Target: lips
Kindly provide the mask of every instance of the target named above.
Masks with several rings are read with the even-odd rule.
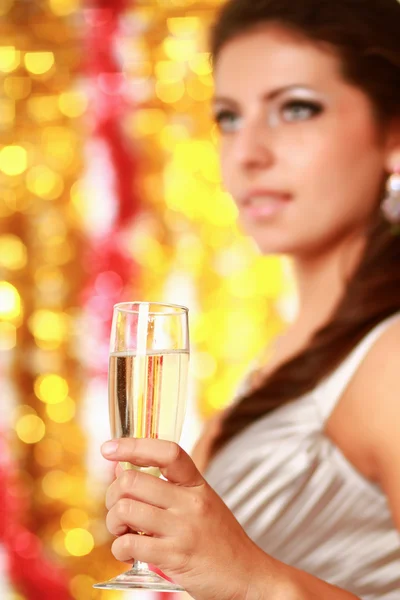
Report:
[[[292,197],[289,193],[272,190],[252,190],[242,197],[239,204],[242,211],[251,218],[267,218],[275,215],[285,208],[286,208]]]

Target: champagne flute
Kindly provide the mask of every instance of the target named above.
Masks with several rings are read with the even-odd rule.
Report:
[[[189,352],[188,308],[178,305],[142,302],[119,303],[114,306],[110,348],[109,379],[109,412],[112,437],[156,438],[178,442],[181,434],[186,404]],[[135,560],[132,569],[106,582],[96,584],[92,587],[106,589],[143,589],[172,592],[185,590],[179,586],[167,580],[150,570],[147,563]],[[137,467],[128,463],[121,463],[124,469],[136,469],[158,477],[162,474],[157,467]]]

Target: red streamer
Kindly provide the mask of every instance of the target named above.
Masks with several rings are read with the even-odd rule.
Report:
[[[83,301],[89,306],[91,317],[95,322],[100,345],[108,345],[113,305],[125,298],[138,274],[138,266],[123,246],[122,240],[124,231],[133,220],[140,210],[140,204],[135,185],[139,173],[138,159],[123,133],[121,123],[125,116],[132,113],[133,108],[124,94],[126,80],[117,56],[117,42],[120,31],[120,22],[128,3],[124,0],[92,0],[85,11],[88,32],[86,44],[87,49],[86,71],[90,84],[93,98],[90,114],[92,121],[92,135],[107,148],[110,168],[115,184],[114,192],[116,205],[115,209],[116,217],[108,234],[95,242],[89,250],[85,260],[89,278]],[[99,374],[105,375],[107,366],[101,358],[94,364]]]

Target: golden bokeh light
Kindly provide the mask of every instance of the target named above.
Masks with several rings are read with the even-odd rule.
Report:
[[[68,16],[77,11],[80,5],[80,0],[48,0],[49,7],[54,14],[59,17],[64,17]]]
[[[193,78],[187,81],[187,91],[189,95],[192,99],[196,101],[201,102],[209,101],[213,94],[212,80],[205,76],[202,79],[198,78]]]
[[[4,84],[4,89],[5,93],[10,99],[18,101],[28,97],[31,93],[32,85],[31,79],[28,77],[14,76],[10,76],[5,79]]]
[[[7,73],[14,71],[20,65],[21,55],[20,51],[15,48],[15,46],[0,46],[0,71]],[[1,10],[0,13],[1,16]]]
[[[183,140],[187,140],[190,136],[190,132],[185,126],[178,123],[173,123],[173,124],[165,126],[160,134],[159,138],[160,142],[160,146],[165,149],[166,152],[170,152],[174,150],[177,145]]]
[[[0,319],[12,321],[16,320],[20,316],[21,312],[21,300],[20,295],[17,289],[10,283],[6,281],[0,281]]]
[[[157,81],[156,86],[156,94],[159,99],[164,103],[171,104],[175,103],[181,99],[184,95],[185,91],[185,87],[183,81]]]
[[[16,347],[17,333],[16,327],[12,324],[8,322],[4,322],[0,321],[0,351],[9,351]]]
[[[200,31],[202,27],[202,23],[200,17],[188,16],[182,17],[172,17],[167,19],[167,27],[169,31],[173,36],[180,37],[187,37],[191,38]]]
[[[42,75],[46,73],[54,66],[55,60],[54,53],[49,51],[37,51],[35,52],[27,52],[24,57],[25,66],[27,70],[31,73],[35,75]]]
[[[213,225],[221,227],[234,227],[238,216],[238,210],[230,195],[224,192],[217,192],[214,197],[214,210],[208,213],[208,219]]]
[[[156,78],[166,83],[173,82],[181,81],[185,74],[185,67],[183,63],[178,63],[174,61],[159,61],[155,67],[155,72]]]
[[[12,234],[5,234],[0,236],[0,266],[11,271],[16,271],[25,267],[27,262],[27,248],[20,238]]]
[[[160,144],[166,151],[170,151],[174,149],[179,142],[189,138],[190,134],[188,130],[184,125],[178,124],[169,124],[164,127],[161,132],[159,136]]]
[[[43,421],[39,416],[32,414],[28,414],[19,418],[16,423],[15,428],[17,435],[24,443],[29,444],[34,444],[40,441],[44,437],[46,430],[45,425]]]
[[[68,531],[65,535],[65,546],[69,554],[79,557],[84,556],[90,554],[94,547],[94,541],[93,537],[90,532],[85,529],[81,528],[77,528]]]
[[[52,311],[50,310],[42,309],[34,312],[28,322],[29,328],[36,339],[41,342],[44,342],[44,347],[49,348],[56,348],[65,341],[68,331],[69,321],[68,317],[65,313]]]
[[[69,391],[69,387],[66,380],[57,374],[46,374],[38,377],[35,382],[34,387],[36,396],[43,402],[46,404],[57,404],[62,402],[67,398]]]
[[[27,168],[27,163],[28,159],[27,152],[23,147],[16,145],[4,146],[0,151],[0,171],[9,176],[16,176],[22,174]]]
[[[76,403],[69,397],[60,403],[56,404],[48,404],[46,407],[46,413],[51,420],[56,423],[66,423],[70,421],[74,418],[76,411]]]
[[[62,194],[64,188],[63,179],[58,173],[51,169],[46,165],[40,165],[33,167],[27,172],[26,181],[27,187],[30,192],[46,200],[54,200]]]
[[[84,93],[72,90],[61,93],[58,98],[58,103],[59,109],[62,114],[72,119],[75,118],[80,117],[84,114],[87,109],[88,105],[88,98]]]
[[[140,137],[149,135],[160,134],[167,123],[166,115],[163,110],[150,108],[148,109],[141,109],[134,114],[131,122],[132,126],[133,134]]]
[[[211,75],[212,71],[211,57],[210,53],[202,52],[198,52],[193,58],[189,60],[189,67],[196,75],[203,76]]]
[[[189,61],[195,57],[197,50],[197,45],[196,40],[188,39],[178,39],[171,37],[165,39],[164,44],[164,49],[165,53],[170,60],[175,61]]]
[[[150,238],[145,235],[138,235],[132,243],[132,251],[136,259],[139,263],[148,264],[152,270],[158,272],[164,268],[165,264],[163,249],[158,240]]]

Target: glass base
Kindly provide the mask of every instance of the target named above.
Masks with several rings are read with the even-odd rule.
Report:
[[[99,589],[128,590],[136,589],[151,590],[163,592],[181,592],[185,591],[182,587],[169,581],[149,570],[137,569],[133,568],[125,573],[118,576],[106,582],[94,584],[93,587]]]

